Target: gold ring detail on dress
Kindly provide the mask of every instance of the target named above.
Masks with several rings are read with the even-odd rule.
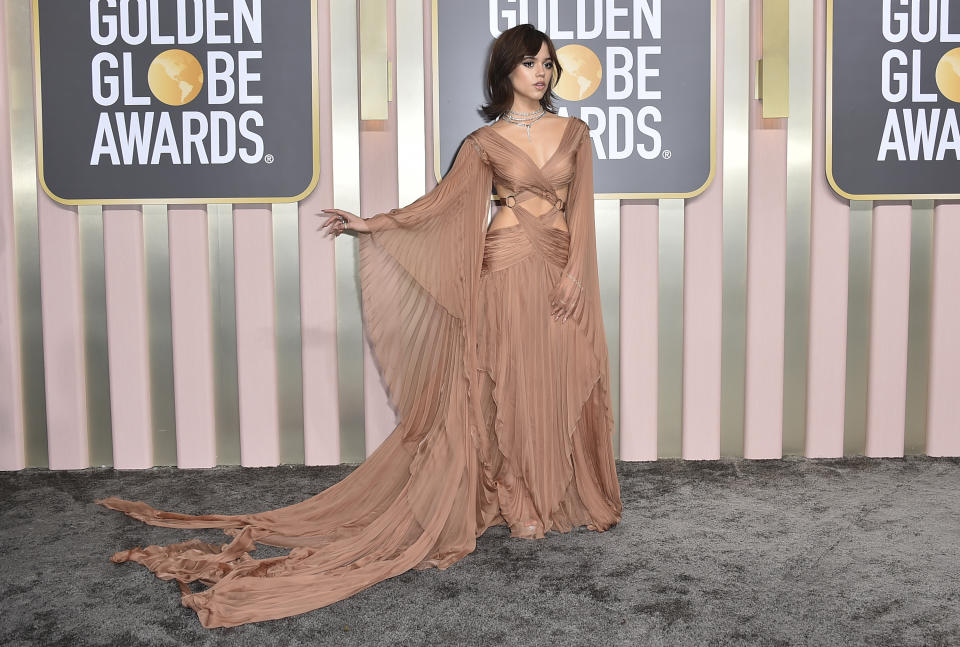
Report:
[[[516,204],[516,198],[515,194],[513,195],[509,195],[504,198],[505,205],[511,208],[515,206]],[[513,203],[510,202],[511,199],[513,199]]]

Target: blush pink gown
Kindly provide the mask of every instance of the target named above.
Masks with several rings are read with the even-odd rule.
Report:
[[[542,538],[547,531],[566,532],[580,525],[601,532],[620,522],[622,507],[611,439],[613,428],[608,357],[601,316],[594,216],[592,147],[586,122],[568,117],[559,147],[542,167],[492,127],[480,127],[465,139],[449,172],[436,187],[410,205],[369,218],[371,234],[359,234],[359,273],[365,326],[400,422],[383,443],[342,481],[293,506],[244,515],[184,515],[112,497],[97,502],[152,525],[187,528],[221,528],[234,539],[220,546],[194,540],[172,545],[139,547],[115,553],[113,562],[137,561],[163,579],[179,581],[184,605],[195,610],[204,627],[222,627],[289,616],[326,606],[409,569],[446,568],[476,549],[476,538],[492,525],[507,524],[513,537]],[[510,189],[517,225],[486,232],[485,222],[492,184]],[[551,317],[550,292],[571,276],[583,284],[573,314],[563,324]],[[258,543],[291,548],[288,555],[258,560],[249,555]],[[545,213],[535,214],[522,205],[536,195],[555,205]],[[194,594],[185,584],[195,580],[210,586]],[[553,225],[565,217],[569,233]],[[557,191],[567,187],[565,204]]]

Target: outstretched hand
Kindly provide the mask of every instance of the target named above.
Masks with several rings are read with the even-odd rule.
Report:
[[[366,233],[370,231],[369,227],[363,219],[347,211],[333,208],[320,210],[323,212],[314,215],[321,216],[324,214],[329,214],[328,219],[318,227],[317,232],[327,228],[325,235],[329,235],[335,237],[347,230]]]

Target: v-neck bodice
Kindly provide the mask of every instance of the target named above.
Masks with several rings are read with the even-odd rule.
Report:
[[[582,133],[576,122],[585,126],[581,120],[567,117],[558,146],[542,166],[538,166],[529,154],[490,126],[483,126],[473,133],[482,147],[493,172],[495,184],[508,187],[514,192],[532,188],[552,192],[568,184],[572,178],[575,166],[576,143]]]
[[[547,209],[544,213],[531,215],[548,215],[554,208],[563,212],[563,205],[567,198],[568,186],[575,174],[577,145],[587,124],[578,119],[567,117],[560,140],[556,148],[540,167],[529,154],[490,126],[484,126],[476,130],[472,135],[480,145],[485,159],[491,168],[495,187],[499,197],[516,196],[516,203],[538,197],[542,198]],[[506,203],[512,209],[515,203]]]

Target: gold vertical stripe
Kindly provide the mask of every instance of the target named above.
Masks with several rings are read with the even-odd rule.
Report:
[[[613,444],[615,456],[619,458],[620,418],[620,253],[620,200],[595,200],[596,237],[598,258],[598,268],[601,303],[610,365],[611,395],[614,417]]]
[[[275,343],[277,367],[279,450],[280,464],[301,464],[305,462],[304,443],[303,384],[302,373],[299,244],[299,203],[274,203],[272,207],[275,305],[276,309]]]
[[[333,63],[331,73],[333,153],[330,166],[333,170],[334,206],[360,214],[359,161],[357,51],[357,9],[355,0],[330,0],[331,24],[330,55]],[[358,463],[365,459],[365,428],[363,398],[363,338],[359,290],[357,285],[356,268],[358,245],[355,236],[338,236],[335,242],[338,372],[341,445],[341,462]]]
[[[91,466],[113,466],[112,423],[108,352],[104,247],[102,209],[100,205],[80,205],[78,209],[81,261],[84,328],[84,349],[89,456]]]
[[[359,0],[360,68],[360,119],[368,119],[383,120],[388,118],[387,31],[387,3],[382,0]]]
[[[791,9],[789,0],[762,0],[762,33],[761,44],[762,48],[761,61],[762,78],[758,80],[757,86],[761,89],[762,111],[763,118],[781,118],[790,116],[791,101],[789,88],[791,75],[790,64],[791,40],[790,20]],[[806,6],[806,2],[796,2],[794,8]]]
[[[34,139],[34,99],[32,81],[32,57],[30,4],[24,2],[5,2],[6,18],[6,63],[8,72],[13,205],[17,260],[22,388],[25,446],[25,462],[27,467],[48,467],[48,457],[39,252],[37,186],[37,163]]]
[[[847,337],[844,434],[843,455],[861,455],[865,454],[869,353],[870,307],[870,293],[872,254],[872,229],[873,201],[852,200],[850,204],[850,228],[847,315]]]
[[[805,451],[809,330],[809,307],[810,295],[809,272],[810,246],[813,118],[813,70],[812,66],[813,36],[813,13],[806,2],[790,3],[790,117],[788,121],[787,143],[785,316],[784,347],[783,453],[802,455]]]
[[[905,454],[924,454],[926,450],[927,409],[930,360],[931,286],[932,270],[933,212],[934,200],[915,200],[912,205],[909,314],[907,385],[906,406]]]
[[[155,465],[177,465],[176,423],[174,392],[171,296],[168,218],[167,205],[144,205],[142,210],[145,260],[150,387],[151,401],[151,419],[153,438],[153,457]]]
[[[207,204],[212,326],[214,363],[216,434],[216,463],[222,465],[240,464],[239,394],[238,379],[234,257],[232,204]]]
[[[749,102],[750,65],[749,60],[750,22],[749,0],[727,0],[725,7],[724,43],[723,150],[723,252],[722,339],[721,360],[722,382],[720,456],[742,456],[745,407],[747,208],[748,194]]]
[[[659,245],[658,336],[659,340],[658,397],[658,458],[678,458],[682,456],[683,348],[684,205],[684,199],[660,199],[659,204]]]

